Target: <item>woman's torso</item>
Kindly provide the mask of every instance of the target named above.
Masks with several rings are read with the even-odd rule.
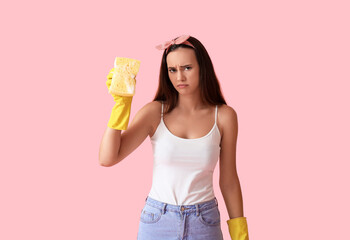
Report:
[[[159,117],[158,124],[150,137],[153,151],[153,175],[152,186],[148,196],[156,200],[176,205],[189,205],[210,200],[215,197],[213,189],[213,173],[219,157],[221,145],[221,133],[218,127],[218,115],[217,106],[205,108],[196,112],[195,114],[183,113],[176,109],[167,115],[164,115],[164,105],[161,105],[160,114],[163,108],[163,118],[156,113],[154,118]]]

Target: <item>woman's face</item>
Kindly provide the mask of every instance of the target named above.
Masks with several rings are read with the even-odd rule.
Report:
[[[192,93],[197,90],[199,90],[198,85],[199,87],[199,66],[195,55],[195,51],[193,49],[185,48],[178,48],[168,54],[166,59],[168,68],[168,74],[171,81],[175,89],[181,94]],[[186,84],[187,86],[183,88],[178,87],[179,84]]]

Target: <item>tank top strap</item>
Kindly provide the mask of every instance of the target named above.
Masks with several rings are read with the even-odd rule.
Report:
[[[215,124],[217,124],[217,114],[218,106],[216,104],[215,117]]]
[[[161,118],[163,118],[163,103],[162,101],[161,110]]]

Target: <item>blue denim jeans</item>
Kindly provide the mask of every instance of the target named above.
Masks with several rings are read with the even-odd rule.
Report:
[[[216,198],[199,204],[189,205],[173,205],[161,202],[151,198],[147,197],[145,201],[145,204],[141,212],[137,237],[137,240],[223,240],[221,228],[220,212],[219,212],[217,200]]]

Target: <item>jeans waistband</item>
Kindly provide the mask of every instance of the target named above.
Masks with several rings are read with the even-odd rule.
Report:
[[[164,215],[165,211],[180,212],[182,213],[187,212],[192,212],[196,211],[197,215],[198,215],[200,211],[204,211],[204,210],[213,208],[218,206],[218,203],[216,197],[215,197],[211,200],[196,204],[190,205],[175,205],[162,202],[154,199],[148,196],[147,196],[145,200],[147,204],[160,209],[161,210]]]

